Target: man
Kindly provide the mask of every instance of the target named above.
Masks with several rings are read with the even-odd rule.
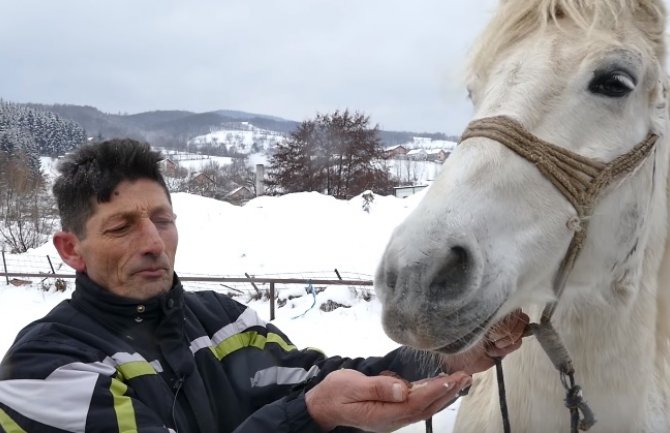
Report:
[[[143,433],[302,432],[345,431],[346,427],[385,432],[431,416],[457,397],[460,390],[470,385],[471,373],[491,366],[489,354],[501,356],[518,347],[525,319],[520,313],[506,322],[491,345],[473,348],[466,371],[435,377],[412,387],[394,375],[377,375],[386,369],[412,381],[426,376],[407,353],[397,350],[381,358],[357,359],[327,358],[315,350],[297,350],[278,328],[261,320],[251,309],[215,292],[185,292],[173,270],[178,237],[170,196],[158,167],[160,156],[146,145],[130,140],[115,140],[84,146],[66,158],[59,167],[61,174],[53,186],[63,227],[52,239],[64,262],[77,271],[76,287],[71,299],[55,307],[48,315],[24,328],[0,365],[0,432],[136,432]],[[464,368],[453,358],[451,371]]]

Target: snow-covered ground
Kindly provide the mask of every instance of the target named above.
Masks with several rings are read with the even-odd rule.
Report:
[[[414,207],[425,191],[406,199],[376,196],[368,212],[363,210],[363,197],[343,201],[315,193],[300,193],[277,197],[259,197],[240,207],[210,199],[183,193],[173,194],[173,202],[177,215],[180,243],[176,260],[176,270],[180,275],[243,276],[245,272],[257,277],[272,276],[287,278],[336,278],[334,268],[345,278],[371,279],[378,261],[392,230]],[[374,297],[367,303],[360,295],[363,287],[330,286],[316,296],[316,306],[312,308],[313,298],[307,295],[289,300],[283,307],[277,308],[275,322],[300,347],[318,347],[329,355],[360,356],[382,355],[398,346],[382,332],[380,320],[380,304]],[[0,280],[0,357],[7,350],[19,330],[29,322],[42,316],[71,293],[71,279],[66,293],[45,292],[40,289],[40,280],[36,279],[32,285],[15,287]],[[36,273],[35,266],[43,266],[42,272],[49,272],[46,254],[51,258],[58,272],[69,273],[70,269],[65,266],[59,270],[60,262],[53,246],[49,243],[21,256],[6,255],[10,272],[20,272],[22,267]],[[435,432],[451,433],[457,404],[440,413],[434,420]],[[290,294],[305,294],[305,285],[278,287],[280,298],[288,299]],[[268,300],[247,302],[269,321],[270,309]],[[191,290],[212,289],[228,292],[226,288],[218,284],[186,283],[186,288]],[[349,306],[325,313],[317,308],[328,299]],[[423,422],[400,430],[404,433],[425,432]],[[239,290],[252,290],[248,285],[234,285]],[[236,298],[241,301],[248,300],[244,295]]]

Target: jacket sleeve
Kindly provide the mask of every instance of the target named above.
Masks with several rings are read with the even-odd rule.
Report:
[[[0,365],[0,432],[34,432],[53,433],[72,432],[167,433],[172,432],[161,423],[159,417],[134,397],[134,391],[118,378],[116,369],[107,361],[96,359],[98,355],[72,345],[54,342],[51,338],[19,341],[8,352]]]
[[[344,368],[357,370],[367,375],[376,375],[385,370],[390,370],[411,381],[426,377],[432,370],[426,367],[431,363],[419,358],[411,349],[399,348],[381,357],[357,358],[327,357],[320,351],[310,348],[301,350],[294,346],[289,338],[278,327],[259,318],[253,310],[228,298],[219,298],[227,316],[233,317],[234,323],[241,324],[238,328],[239,341],[236,347],[245,346],[222,358],[223,362],[230,362],[230,370],[236,372],[237,385],[241,394],[248,394],[254,402],[255,409],[234,432],[239,433],[266,431],[308,433],[320,431],[307,412],[304,400],[304,393],[323,379],[330,372]],[[240,374],[246,368],[250,377]],[[244,390],[249,384],[252,388]],[[359,431],[349,429],[341,431]]]
[[[254,310],[223,295],[219,295],[218,299],[225,311],[224,315],[233,318],[239,339],[238,346],[244,346],[253,349],[262,349],[262,355],[255,352],[244,362],[257,364],[253,370],[255,377],[251,378],[251,385],[258,387],[272,384],[303,385],[308,381],[317,383],[330,372],[344,368],[357,370],[369,376],[376,375],[385,370],[390,370],[411,381],[418,380],[433,374],[437,365],[434,359],[430,356],[407,347],[400,347],[383,356],[349,358],[337,356],[329,357],[319,350],[313,348],[299,349],[293,344],[288,336],[272,323],[260,319]],[[241,367],[238,363],[234,370],[240,372]],[[284,394],[280,392],[275,399]]]
[[[368,376],[373,376],[378,375],[383,371],[391,371],[411,382],[426,378],[434,375],[437,368],[438,364],[434,358],[425,354],[406,347],[400,347],[381,357],[355,358],[347,358],[336,356],[325,358],[319,363],[320,368],[319,373],[306,384],[304,389],[308,390],[317,384],[322,380],[330,373],[339,369],[351,369],[356,370]]]
[[[264,406],[249,417],[233,432],[236,433],[248,433],[265,432],[288,433],[323,433],[323,431],[310,416],[307,410],[305,402],[304,391],[296,395],[289,395]]]

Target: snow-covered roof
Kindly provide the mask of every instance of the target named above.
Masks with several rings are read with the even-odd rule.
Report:
[[[226,197],[231,197],[235,195],[239,192],[245,190],[250,193],[252,192],[251,189],[246,186],[242,186],[238,187],[226,194]]]
[[[456,148],[457,147],[457,143],[449,140],[434,140],[430,142],[431,148],[441,148],[447,150],[452,150]]]
[[[424,149],[413,149],[408,152],[408,155],[414,155],[423,154],[427,154],[427,151]]]

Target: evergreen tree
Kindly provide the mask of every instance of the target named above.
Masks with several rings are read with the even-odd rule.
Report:
[[[77,123],[63,119],[52,112],[37,110],[23,105],[0,101],[0,133],[10,130],[18,130],[21,136],[30,135],[35,145],[36,156],[42,155],[55,157],[66,153],[77,147],[86,141],[86,133]]]

